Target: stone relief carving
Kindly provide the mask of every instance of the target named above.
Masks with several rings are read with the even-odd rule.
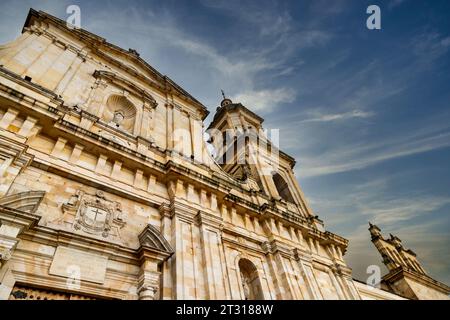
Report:
[[[142,300],[154,300],[158,289],[157,285],[152,286],[148,285],[146,285],[139,289],[139,299]]]
[[[120,127],[125,117],[122,111],[118,110],[120,111],[115,111],[114,115],[113,116],[112,123],[116,125],[116,127]]]
[[[243,187],[248,190],[251,191],[255,192],[259,192],[260,190],[258,183],[255,180],[251,178],[247,178],[243,184]]]
[[[247,282],[248,282],[248,280],[246,276],[241,272],[240,271],[241,280],[241,284],[243,289],[244,295],[245,300],[249,300],[250,298],[250,289]]]
[[[257,192],[261,190],[257,181],[258,177],[253,173],[247,162],[246,164],[242,166],[243,175],[244,183],[243,182],[243,187],[250,191]]]
[[[1,266],[9,260],[10,260],[11,256],[11,250],[6,248],[0,251],[0,266]]]
[[[126,223],[124,219],[121,204],[118,202],[108,200],[102,191],[98,190],[94,195],[78,190],[75,194],[71,196],[67,202],[62,205],[63,215],[53,222],[60,224],[67,222],[72,224],[73,229],[77,230],[81,230],[87,233],[98,235],[104,237],[115,236],[120,238],[120,230],[124,227]]]

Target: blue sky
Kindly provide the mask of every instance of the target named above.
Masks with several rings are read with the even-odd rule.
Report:
[[[297,159],[296,175],[313,209],[325,223],[327,229],[348,238],[351,242],[346,258],[358,279],[366,279],[365,269],[370,264],[381,264],[381,259],[371,243],[367,227],[368,220],[377,223],[387,236],[390,231],[403,239],[405,246],[414,250],[427,271],[440,281],[450,284],[450,85],[450,1],[382,0],[240,1],[2,1],[0,13],[0,43],[5,43],[19,34],[30,6],[65,19],[68,4],[78,4],[81,8],[81,26],[126,49],[135,48],[147,62],[169,76],[202,102],[213,112],[221,99],[220,88],[234,100],[242,103],[265,118],[265,128],[280,128],[280,147]],[[366,9],[372,3],[381,7],[382,30],[371,31],[366,28]]]

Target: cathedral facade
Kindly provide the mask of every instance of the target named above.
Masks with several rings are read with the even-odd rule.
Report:
[[[290,299],[446,299],[450,288],[426,275],[412,251],[403,248],[398,238],[384,239],[376,226],[370,226],[372,238],[390,271],[378,289],[355,280],[343,257],[349,241],[324,229],[324,223],[312,212],[293,173],[294,159],[277,148],[263,132],[263,119],[244,106],[224,97],[208,129],[213,133],[207,143],[204,139],[204,121],[208,114],[207,108],[169,78],[161,74],[142,59],[136,50],[124,50],[87,31],[69,26],[63,21],[46,13],[30,10],[21,35],[16,40],[0,47],[0,299]],[[214,158],[208,145],[215,150]]]

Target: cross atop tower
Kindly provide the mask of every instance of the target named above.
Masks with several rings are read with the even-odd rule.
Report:
[[[220,105],[221,105],[221,107],[231,104],[232,104],[232,103],[231,99],[227,98],[226,97],[224,92],[221,88],[221,92],[223,99]]]

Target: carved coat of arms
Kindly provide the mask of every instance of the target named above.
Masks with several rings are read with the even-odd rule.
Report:
[[[61,221],[66,221],[67,215],[74,216],[74,220],[72,225],[75,230],[81,230],[87,233],[98,235],[101,235],[106,238],[111,235],[120,237],[119,231],[125,224],[123,218],[121,206],[119,202],[112,201],[107,199],[102,191],[98,191],[93,195],[86,193],[79,189],[62,207],[63,215],[59,220]]]

